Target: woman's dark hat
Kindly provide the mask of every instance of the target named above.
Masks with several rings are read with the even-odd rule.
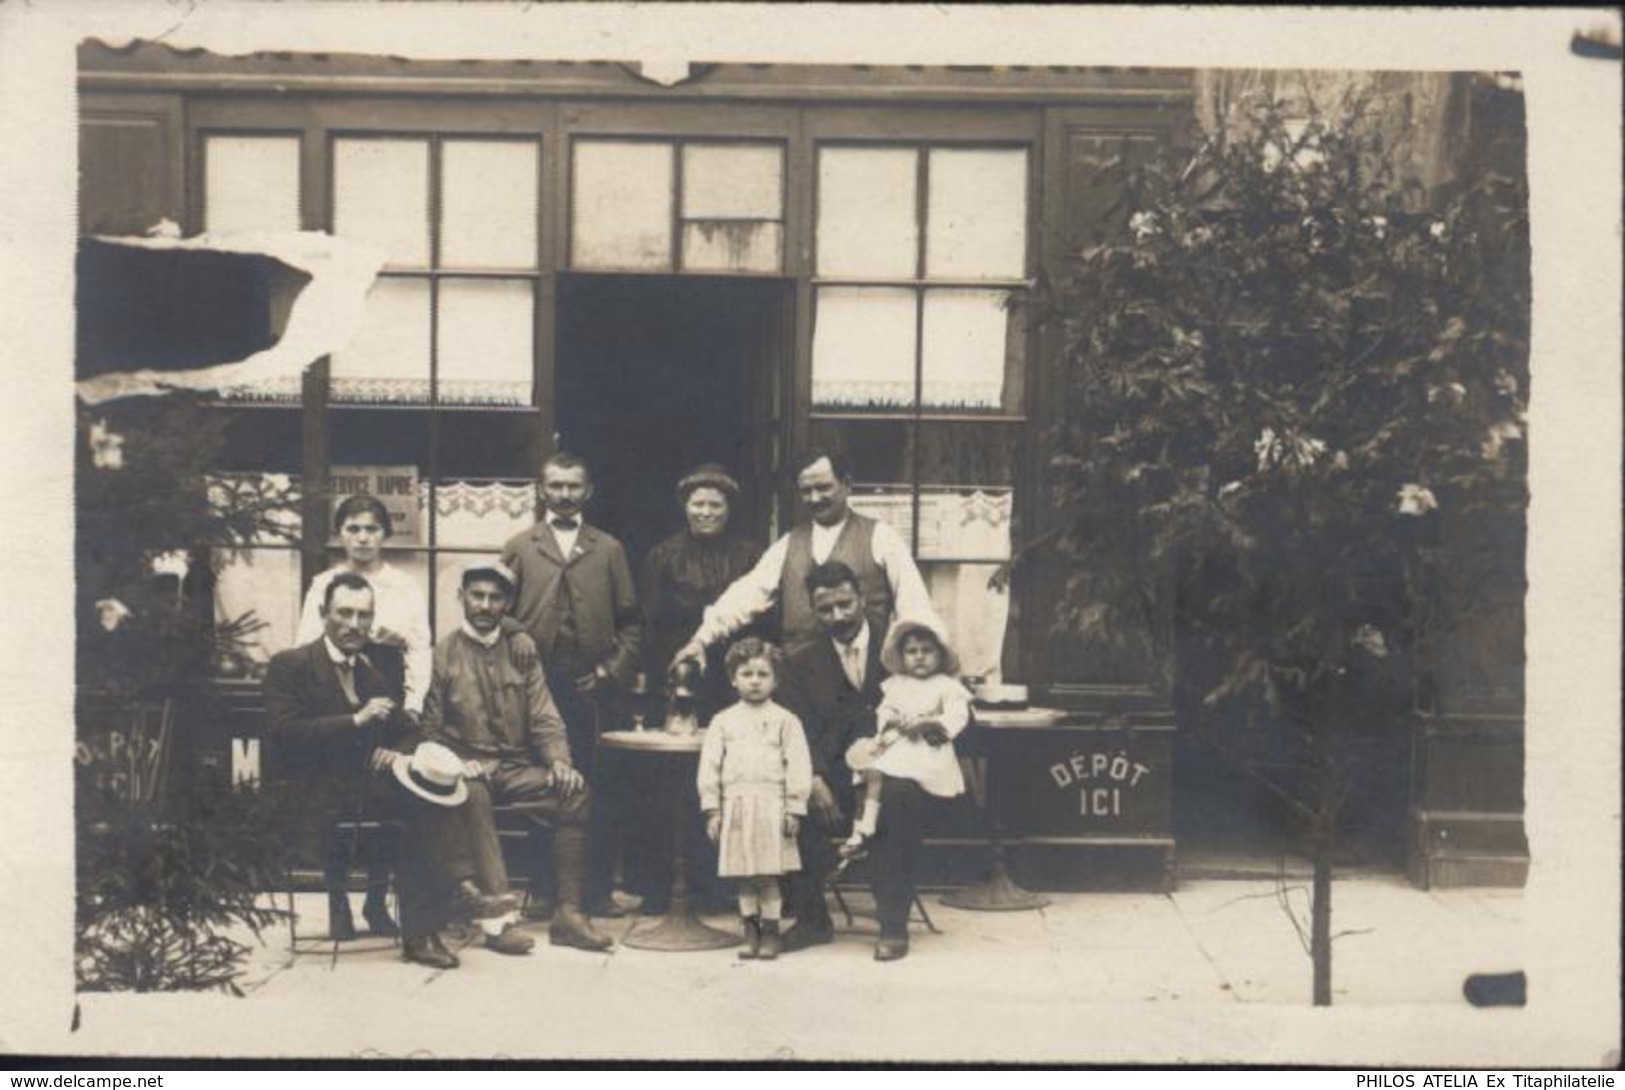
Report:
[[[706,463],[697,467],[679,481],[676,487],[676,493],[680,502],[686,502],[694,490],[704,487],[719,490],[731,499],[739,493],[741,487],[722,465],[715,463]]]

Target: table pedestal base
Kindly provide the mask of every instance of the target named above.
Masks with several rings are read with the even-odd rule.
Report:
[[[1051,903],[1047,897],[1026,890],[1018,885],[1010,878],[1003,859],[1002,845],[996,845],[993,864],[987,878],[981,883],[945,894],[939,901],[949,907],[977,911],[1009,911],[1039,909]]]
[[[739,945],[742,941],[741,936],[720,931],[705,924],[691,913],[673,913],[654,921],[640,924],[622,940],[622,945],[633,948],[672,952],[722,949]]]

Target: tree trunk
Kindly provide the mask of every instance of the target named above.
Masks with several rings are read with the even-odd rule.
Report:
[[[1331,934],[1332,836],[1323,834],[1315,837],[1313,844],[1313,869],[1311,913],[1311,953],[1313,969],[1313,1005],[1317,1006],[1332,1006],[1332,939]]]

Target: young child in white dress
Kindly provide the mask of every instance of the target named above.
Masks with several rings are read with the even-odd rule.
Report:
[[[946,798],[964,793],[965,782],[951,740],[968,725],[971,695],[954,677],[959,661],[944,636],[928,622],[902,619],[887,633],[880,660],[890,675],[881,683],[882,701],[877,711],[877,736],[858,740],[849,747],[845,758],[862,790],[862,801],[851,836],[841,848],[842,867],[863,855],[877,830],[884,778],[891,777],[916,780],[927,793]]]
[[[783,660],[780,649],[752,636],[734,643],[724,657],[725,670],[740,700],[717,714],[711,721],[700,754],[697,785],[708,837],[718,845],[718,875],[740,878],[738,899],[746,945],[740,958],[771,960],[780,953],[781,875],[801,869],[796,838],[812,787],[811,760],[800,719],[771,699]]]

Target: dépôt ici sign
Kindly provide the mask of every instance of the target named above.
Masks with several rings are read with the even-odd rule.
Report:
[[[1050,730],[1010,739],[992,773],[1001,779],[999,789],[1012,826],[1031,836],[1164,834],[1171,824],[1171,735],[1134,736],[1124,732]]]

